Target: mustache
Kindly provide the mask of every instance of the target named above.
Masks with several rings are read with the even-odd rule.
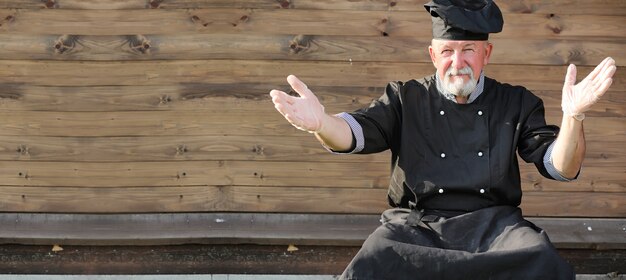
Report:
[[[445,74],[447,76],[461,75],[465,74],[466,75],[470,75],[470,78],[474,79],[472,69],[468,66],[465,67],[461,69],[457,69],[453,67],[448,68],[448,69]]]

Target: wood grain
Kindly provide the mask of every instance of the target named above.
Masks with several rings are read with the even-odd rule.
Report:
[[[267,92],[273,88],[289,90],[284,77],[296,73],[317,93],[329,114],[365,107],[382,93],[388,81],[405,81],[435,73],[426,49],[431,39],[431,21],[420,0],[250,0],[234,1],[162,0],[96,1],[60,0],[0,0],[0,211],[92,213],[209,212],[256,212],[377,214],[386,208],[386,191],[389,179],[389,152],[376,155],[330,155],[313,137],[290,126],[273,108]],[[548,123],[561,124],[560,94],[567,64],[579,65],[579,80],[606,56],[614,57],[618,66],[611,89],[586,116],[587,159],[577,181],[565,183],[542,178],[533,165],[521,163],[524,212],[532,216],[591,217],[626,217],[626,155],[622,147],[626,140],[626,57],[624,53],[626,21],[626,2],[617,0],[499,0],[506,21],[503,32],[490,36],[495,48],[485,74],[502,82],[525,86],[544,99]]]
[[[233,160],[268,161],[349,162],[356,163],[389,162],[391,153],[386,153],[367,155],[334,155],[325,150],[315,138],[307,134],[303,134],[299,137],[264,135],[254,136],[188,136],[183,138],[179,136],[143,137],[43,137],[1,136],[0,141],[0,160],[82,162],[176,161]],[[615,159],[621,155],[606,151],[602,155],[602,162],[614,163]]]
[[[289,92],[286,79],[279,83],[244,83],[222,84],[197,83],[176,85],[144,86],[37,86],[26,84],[4,84],[0,89],[0,111],[63,111],[84,112],[129,111],[228,111],[247,112],[259,114],[268,113],[273,106],[268,92],[275,88]],[[333,112],[350,111],[365,107],[383,94],[385,85],[374,87],[346,86],[316,86],[314,90],[320,102],[324,103],[327,112]],[[625,96],[609,92],[606,96]]]
[[[189,0],[169,0],[165,1],[149,0],[121,0],[99,1],[69,0],[1,0],[0,8],[45,9],[157,9],[225,8],[289,9],[350,10],[365,10],[422,11],[424,2],[420,0],[397,0],[393,1],[383,0],[365,0],[361,1],[347,0],[282,0],[278,1],[272,0],[242,0],[238,1],[220,0],[203,1]],[[526,13],[546,14],[551,13],[605,15],[626,15],[626,5],[623,1],[615,0],[557,0],[553,1],[531,0],[501,0],[496,2],[507,18],[506,13]]]
[[[386,203],[386,191],[382,189],[364,189],[356,192],[352,189],[331,188],[257,187],[156,187],[111,189],[91,188],[54,187],[44,188],[0,187],[0,192],[4,194],[0,199],[0,211],[37,212],[61,212],[122,213],[211,211],[309,213],[345,213],[378,214],[388,207]],[[626,207],[622,202],[626,197],[624,193],[579,193],[557,192],[526,192],[521,206],[525,214],[529,216],[610,217],[625,217]]]
[[[61,136],[83,137],[170,136],[232,135],[249,136],[272,135],[307,135],[293,127],[270,105],[265,107],[266,112],[261,113],[206,111],[145,111],[135,112],[131,111],[115,112],[66,112],[28,111],[0,112],[0,135],[25,136]],[[622,117],[598,117],[585,120],[585,130],[590,137],[603,137],[607,140],[619,141],[625,137],[626,126]],[[562,116],[561,112],[555,112],[547,115],[548,123],[559,124]]]
[[[367,189],[387,189],[389,182],[389,162],[332,162],[320,161],[316,162],[298,161],[253,161],[217,160],[215,161],[119,162],[34,162],[25,161],[0,162],[0,178],[4,185],[38,187],[53,186],[116,188],[126,187],[219,185],[224,186],[239,185],[268,187],[277,186],[286,186],[336,188]],[[552,191],[624,193],[626,186],[623,180],[626,173],[626,169],[623,165],[613,166],[594,164],[594,160],[588,160],[589,164],[585,166],[578,180],[571,183],[558,182],[541,177],[534,166],[524,164],[521,169],[524,190],[545,192]]]
[[[25,186],[61,186],[94,187],[170,186],[217,185],[286,186],[296,186],[340,188],[375,188],[384,189],[388,186],[389,163],[375,162],[365,165],[330,162],[285,162],[217,160],[213,161],[152,162],[34,162],[0,162],[0,177],[4,185]]]
[[[408,37],[299,35],[216,34],[168,35],[90,36],[0,34],[0,59],[43,60],[178,60],[227,59],[259,60],[263,59],[311,61],[322,60],[327,61],[358,62],[369,61],[402,62],[406,61],[427,63],[431,62],[428,52],[430,38],[423,39]],[[579,65],[594,66],[607,56],[612,56],[620,67],[625,65],[626,57],[621,50],[626,41],[621,38],[599,40],[580,39],[536,39],[517,38],[513,39],[492,39],[495,48],[490,63],[497,64],[566,65],[572,63]]]
[[[231,111],[255,113],[261,115],[269,113],[268,106],[271,106],[269,90],[275,88],[288,91],[285,82],[281,84],[206,84],[202,83],[186,85],[152,86],[96,86],[90,87],[76,86],[72,87],[42,86],[7,84],[0,88],[0,111],[51,111],[96,112],[119,111],[202,111],[206,112],[221,111]],[[379,87],[339,86],[310,86],[325,107],[327,112],[334,113],[345,111],[349,112],[369,105],[372,101],[380,97],[384,91],[383,84]],[[585,114],[590,117],[626,117],[626,93],[611,89]],[[558,115],[561,110],[561,91],[551,90],[541,90],[533,92],[544,100],[544,105],[550,116]]]
[[[127,35],[140,34],[223,34],[236,33],[251,34],[330,35],[432,38],[431,19],[426,11],[381,11],[333,10],[261,9],[172,9],[116,10],[18,9],[0,9],[0,33],[11,34]],[[597,37],[616,38],[623,37],[621,31],[626,25],[626,21],[623,16],[603,15],[575,15],[550,13],[548,14],[507,14],[506,26],[501,33],[496,34],[493,38],[515,38],[524,37],[547,38],[576,37]]]
[[[179,136],[101,137],[94,137],[2,136],[0,140],[0,160],[92,162],[163,161],[239,160],[285,161],[366,163],[390,161],[390,153],[363,155],[333,155],[326,150],[310,135],[302,133],[301,135],[288,136],[260,135],[254,137],[234,135],[230,136],[187,136],[183,138]],[[603,139],[587,139],[586,166],[625,166],[626,151],[622,150],[625,137],[612,141],[603,137],[594,137]]]
[[[212,60],[111,62],[43,61],[1,60],[0,65],[0,83],[54,86],[102,86],[143,85],[181,85],[202,83],[217,84],[242,83],[257,83],[261,82],[285,85],[285,77],[294,73],[310,86],[351,86],[380,87],[391,81],[404,81],[434,74],[432,63],[337,62],[305,61]],[[523,85],[531,90],[561,90],[566,69],[564,66],[520,65],[488,65],[485,69],[486,75],[507,83]],[[613,78],[612,90],[626,92],[626,71],[621,71],[619,66]],[[578,72],[581,77],[592,71],[593,67],[578,67]]]
[[[3,194],[0,198],[0,211],[56,212],[100,212],[118,213],[129,212],[194,212],[199,211],[278,212],[343,213],[374,213],[386,208],[386,191],[382,189],[364,189],[356,192],[352,189],[331,188],[257,187],[228,187],[201,186],[197,187],[154,187],[103,189],[99,188],[78,188],[64,187],[42,188],[0,187]]]

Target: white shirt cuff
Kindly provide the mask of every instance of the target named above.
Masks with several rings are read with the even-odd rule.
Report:
[[[554,179],[558,181],[569,182],[575,179],[576,178],[569,179],[565,177],[557,171],[553,164],[552,159],[552,152],[556,141],[551,143],[546,152],[543,159],[544,166],[546,170],[552,177]]]
[[[363,131],[361,126],[355,118],[351,115],[345,112],[334,115],[345,120],[349,126],[356,142],[354,150],[348,151],[338,152],[331,149],[323,145],[325,149],[334,154],[350,154],[357,153],[363,150],[364,146],[364,136]]]

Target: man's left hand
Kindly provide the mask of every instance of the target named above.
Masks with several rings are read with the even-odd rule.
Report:
[[[612,82],[612,77],[616,70],[615,62],[612,58],[607,57],[585,78],[576,85],[576,66],[572,64],[569,65],[565,79],[562,95],[562,109],[565,115],[575,117],[582,120],[583,115],[608,89]]]

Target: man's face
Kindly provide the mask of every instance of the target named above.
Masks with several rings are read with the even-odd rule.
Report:
[[[478,78],[484,66],[487,65],[491,53],[492,45],[486,41],[458,41],[433,39],[429,51],[431,58],[439,76],[440,76],[444,87],[452,93],[458,96],[468,96],[474,89],[477,83]]]

